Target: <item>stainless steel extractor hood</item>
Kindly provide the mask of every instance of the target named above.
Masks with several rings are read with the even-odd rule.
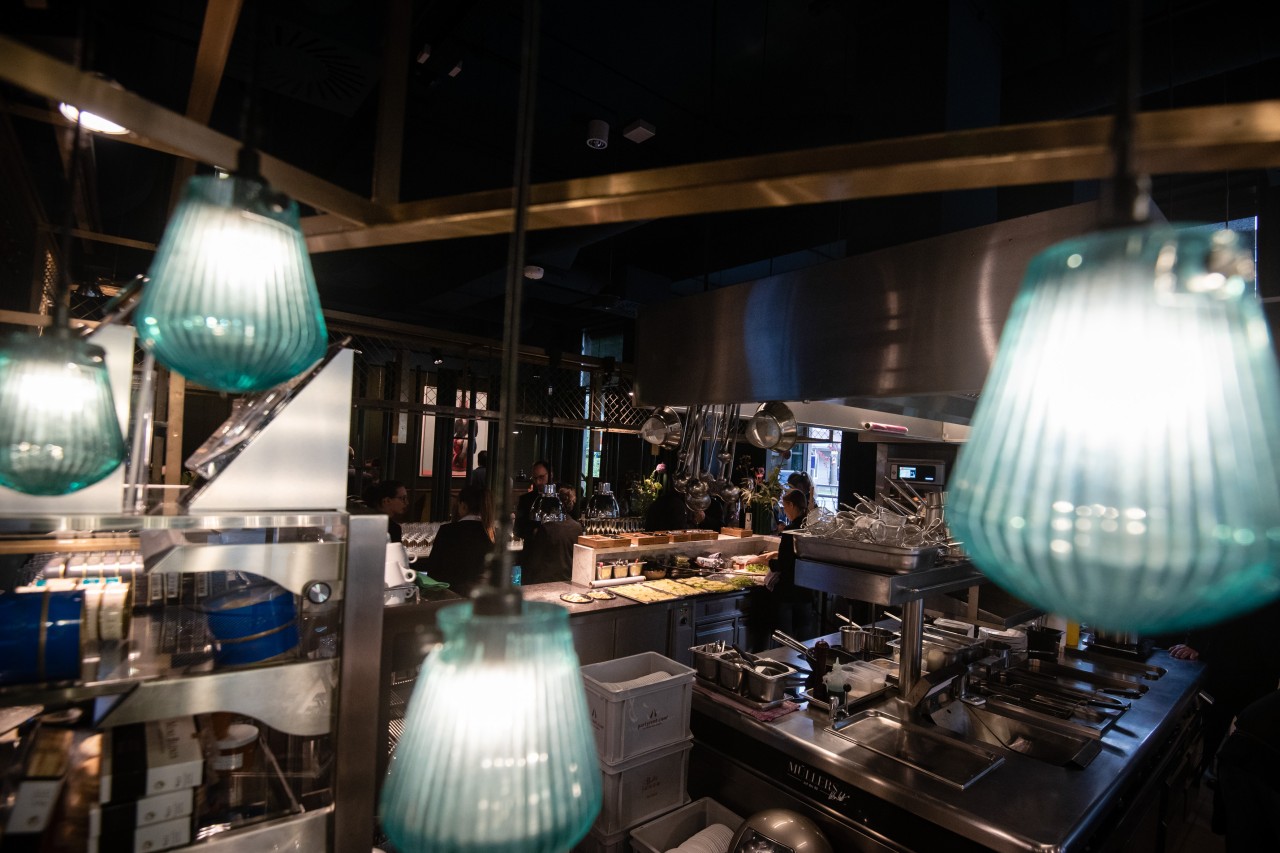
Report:
[[[1090,202],[878,251],[645,308],[638,320],[636,399],[644,405],[683,405],[768,400],[825,401],[951,423],[967,424],[994,356],[1001,331],[1030,258],[1054,243],[1095,229],[1099,205]]]

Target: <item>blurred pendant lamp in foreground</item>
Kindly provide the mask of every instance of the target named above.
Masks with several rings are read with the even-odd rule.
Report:
[[[483,851],[487,853],[550,853],[569,850],[586,835],[601,806],[602,782],[582,681],[565,610],[557,605],[525,602],[511,580],[511,490],[503,490],[495,545],[488,564],[497,587],[477,592],[471,602],[447,607],[437,614],[445,644],[426,658],[407,709],[405,731],[393,755],[380,802],[380,817],[384,829],[400,853]],[[515,164],[515,220],[509,248],[499,435],[512,435],[515,423],[520,316],[538,29],[537,0],[526,0],[524,46]],[[493,482],[506,482],[514,468],[514,442],[504,442],[497,454]]]
[[[295,202],[271,189],[258,174],[256,151],[244,148],[234,176],[195,176],[188,181],[182,198],[169,221],[149,272],[150,282],[143,292],[136,319],[140,339],[162,364],[198,384],[214,390],[236,393],[261,391],[287,381],[317,361],[324,353],[328,336]]]
[[[120,466],[125,450],[107,373],[103,348],[88,343],[70,329],[67,299],[70,288],[69,258],[71,225],[69,221],[63,231],[62,250],[58,264],[61,275],[53,326],[40,336],[30,333],[9,333],[0,340],[0,484],[27,494],[48,496],[72,493],[97,482]],[[77,122],[73,139],[67,216],[69,220],[79,168],[80,126]]]
[[[973,421],[971,439],[961,452],[950,493],[948,519],[976,564],[995,582],[1038,607],[1102,628],[1153,633],[1212,623],[1263,604],[1280,594],[1280,376],[1262,312],[1252,290],[1252,258],[1230,231],[1188,230],[1129,217],[1113,228],[1055,245],[1033,259],[1012,309]],[[1126,94],[1116,123],[1117,177],[1113,192],[1118,210],[1126,213],[1145,200],[1129,167],[1137,54],[1131,43]]]

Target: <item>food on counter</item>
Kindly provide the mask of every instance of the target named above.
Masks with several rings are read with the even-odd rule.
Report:
[[[674,559],[674,563],[677,568],[686,569],[689,567],[690,561],[690,557],[683,555],[677,555]]]
[[[586,594],[574,592],[560,594],[560,599],[569,603],[576,604],[588,604],[593,602],[593,598]]]
[[[756,586],[757,582],[755,575],[745,574],[727,579],[725,583],[738,590]]]
[[[680,597],[699,594],[705,591],[678,581],[667,579],[645,581],[644,585]]]
[[[712,593],[733,592],[738,588],[727,582],[698,577],[690,577],[679,580],[682,584],[700,589]]]
[[[653,582],[643,582],[616,586],[611,590],[617,595],[642,603],[653,603],[672,600],[678,596],[652,588],[646,584]]]
[[[615,600],[617,596],[610,592],[605,590],[592,590],[585,594],[591,599],[596,600]]]

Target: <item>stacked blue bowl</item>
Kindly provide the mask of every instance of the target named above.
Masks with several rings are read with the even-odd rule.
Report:
[[[220,664],[231,666],[264,662],[290,653],[298,646],[297,611],[293,593],[273,583],[265,583],[239,589],[210,599],[203,608],[210,631],[218,641],[214,659]]]

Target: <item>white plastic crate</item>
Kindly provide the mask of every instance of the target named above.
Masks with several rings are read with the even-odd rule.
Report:
[[[692,737],[682,742],[649,752],[616,766],[602,766],[603,775],[602,808],[592,830],[603,836],[611,836],[688,803],[687,784],[688,757],[692,746]]]
[[[574,853],[628,853],[628,834],[626,830],[606,835],[593,828],[583,840],[574,847]]]
[[[663,853],[676,847],[697,833],[714,824],[723,824],[735,833],[744,819],[712,798],[702,798],[634,828],[631,832],[631,853]]]
[[[591,721],[601,762],[606,765],[615,766],[648,752],[690,738],[689,727],[694,670],[655,652],[646,652],[641,654],[581,667]],[[637,680],[654,679],[636,686],[626,686]]]

